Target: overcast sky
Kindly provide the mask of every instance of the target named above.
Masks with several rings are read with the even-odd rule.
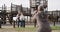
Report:
[[[60,10],[60,0],[48,0],[48,10]]]
[[[0,0],[0,7],[4,4],[9,7],[11,6],[11,3],[19,5],[21,5],[21,4],[25,7],[29,7],[29,0]]]
[[[29,7],[30,6],[29,1],[30,0],[0,0],[0,7],[4,4],[6,4],[6,6],[10,7],[12,2],[14,4],[21,5],[22,3],[23,7]],[[48,10],[60,10],[60,0],[48,0]]]

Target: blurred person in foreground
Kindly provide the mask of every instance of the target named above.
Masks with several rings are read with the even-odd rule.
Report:
[[[34,19],[32,19],[33,21],[36,20],[37,22],[37,29],[38,27],[37,32],[51,32],[51,29],[47,18],[48,18],[47,12],[43,10],[46,9],[47,5],[46,4],[44,5],[40,5],[38,6],[38,10],[36,12],[33,16],[32,18]]]

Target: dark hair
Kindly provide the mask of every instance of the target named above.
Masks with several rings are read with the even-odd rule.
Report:
[[[38,10],[40,11],[44,11],[44,10],[43,6],[38,6]]]
[[[44,11],[44,9],[41,5],[40,10],[40,11]]]
[[[47,5],[43,5],[44,8],[47,8]]]

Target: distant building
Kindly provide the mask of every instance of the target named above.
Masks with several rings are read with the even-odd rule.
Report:
[[[60,18],[60,10],[56,10],[58,11],[48,11],[48,14],[50,14],[54,16],[59,16]]]

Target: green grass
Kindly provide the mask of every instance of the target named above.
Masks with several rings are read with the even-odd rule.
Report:
[[[8,31],[6,30],[11,31],[23,32],[36,32],[36,29],[38,28],[34,27],[28,27],[28,26],[24,28],[23,27],[17,28],[18,27],[14,28],[1,28],[0,30],[4,31]],[[51,28],[53,32],[55,31],[58,32],[56,31],[60,32],[60,26],[51,26]]]
[[[60,30],[60,26],[52,26],[51,29],[54,30]]]
[[[23,31],[30,32],[28,31],[32,32],[35,32],[37,28],[35,27],[24,27],[26,28],[21,27],[19,28],[15,28],[16,31],[20,31],[25,32]],[[60,26],[52,26],[51,29],[54,30],[60,30]]]
[[[36,30],[38,28],[34,27],[24,27],[26,28],[21,27],[19,28],[14,28],[17,30]],[[60,30],[60,26],[51,26],[51,29],[54,30]]]
[[[19,28],[15,28],[17,32],[18,31],[28,31],[35,32],[36,30],[36,28],[34,27],[24,27],[26,28],[21,27]]]

